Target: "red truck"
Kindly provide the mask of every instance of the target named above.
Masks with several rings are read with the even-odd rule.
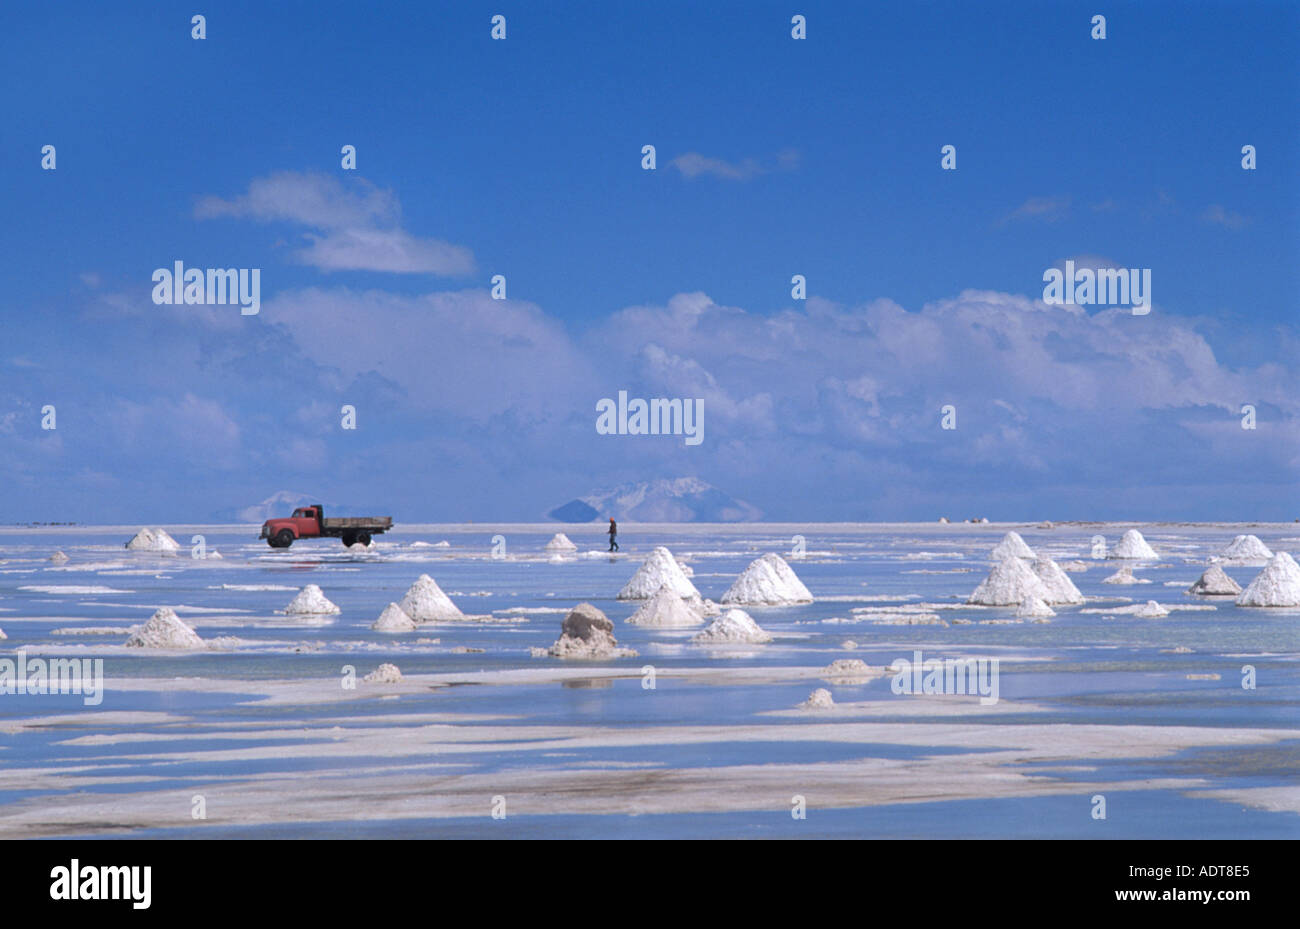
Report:
[[[260,537],[268,540],[268,544],[274,548],[289,548],[295,540],[306,538],[337,537],[347,546],[357,543],[368,545],[372,536],[380,534],[392,528],[392,517],[325,518],[323,506],[317,504],[296,509],[289,518],[268,519],[262,526]]]

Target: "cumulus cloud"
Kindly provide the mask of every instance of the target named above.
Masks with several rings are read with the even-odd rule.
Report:
[[[264,319],[287,330],[300,351],[314,363],[335,368],[351,379],[373,372],[399,386],[413,407],[481,419],[509,412],[544,419],[566,414],[573,404],[586,403],[579,386],[591,380],[590,363],[579,355],[562,325],[533,304],[517,301],[497,301],[483,291],[443,292],[411,297],[376,290],[360,291],[343,288],[310,288],[280,293],[263,307]]]
[[[1100,454],[1109,442],[1125,448],[1115,459],[1116,474],[1130,454],[1127,446],[1145,433],[1150,415],[1166,415],[1174,422],[1194,409],[1212,408],[1234,423],[1241,397],[1252,397],[1279,410],[1283,438],[1295,444],[1300,415],[1295,372],[1270,365],[1236,371],[1219,363],[1210,344],[1187,321],[1165,315],[1136,317],[1126,310],[1104,310],[1088,316],[1021,296],[985,291],[968,291],[910,312],[887,300],[850,308],[812,298],[805,308],[765,317],[714,304],[701,294],[678,295],[661,308],[639,307],[618,313],[592,336],[593,343],[633,353],[650,344],[659,363],[650,382],[671,396],[708,391],[715,399],[714,429],[741,440],[754,425],[735,415],[745,401],[766,393],[765,407],[778,434],[814,436],[835,445],[848,433],[864,441],[929,449],[954,461],[969,453],[1014,467],[1030,461],[1069,469],[1090,429],[1091,453]],[[939,410],[946,402],[958,406],[960,426],[955,435],[938,430]]]
[[[285,222],[315,230],[303,234],[310,244],[294,253],[296,261],[327,271],[355,270],[400,273],[429,273],[447,276],[472,274],[476,267],[471,250],[439,239],[415,237],[400,227],[400,205],[393,194],[359,178],[350,178],[346,185],[336,177],[317,173],[281,172],[251,181],[247,192],[231,199],[209,196],[201,198],[194,209],[197,219],[244,218],[262,222]]]
[[[1053,507],[1052,518],[1128,518],[1142,505],[1189,517],[1240,518],[1244,493],[1258,515],[1278,496],[1293,501],[1300,450],[1300,373],[1292,357],[1271,349],[1297,344],[1290,329],[1268,336],[1269,357],[1256,364],[1224,364],[1197,320],[1110,308],[1086,314],[1016,294],[970,290],[911,309],[885,299],[850,305],[815,298],[771,315],[719,303],[702,292],[679,293],[662,304],[631,306],[575,332],[536,304],[493,300],[479,289],[411,295],[338,286],[280,292],[236,332],[163,316],[91,318],[84,336],[103,344],[83,372],[106,391],[59,404],[60,432],[41,435],[34,406],[0,402],[0,460],[24,487],[51,473],[76,482],[73,461],[113,471],[124,488],[181,471],[203,475],[216,507],[246,506],[282,486],[307,486],[356,505],[379,496],[391,508],[469,519],[537,514],[594,483],[691,474],[758,505],[772,518],[914,518],[967,499],[1023,517],[1024,501],[1068,500],[1070,516]],[[634,397],[704,398],[706,442],[692,449],[672,438],[613,439],[595,433],[596,402],[623,389]],[[28,393],[55,396],[59,372],[33,368]],[[140,366],[132,351],[145,337],[169,363]],[[356,405],[360,430],[339,430],[340,405]],[[1258,409],[1257,431],[1239,428],[1243,402]],[[957,430],[939,428],[946,403],[957,408]],[[187,489],[168,490],[182,507]],[[72,443],[67,457],[50,439]]]

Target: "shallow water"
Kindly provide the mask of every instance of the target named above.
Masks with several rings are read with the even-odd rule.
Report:
[[[1100,583],[1118,564],[1089,557],[1095,534],[1115,544],[1124,526],[712,525],[622,527],[620,555],[609,558],[599,528],[549,526],[402,526],[362,553],[325,540],[272,551],[247,527],[166,527],[183,548],[175,557],[128,552],[121,547],[138,527],[0,528],[0,657],[103,657],[108,686],[98,707],[73,694],[0,696],[0,834],[592,836],[1300,836],[1300,666],[1300,610],[1238,609],[1230,598],[1194,598],[1183,593],[1211,556],[1242,531],[1256,534],[1274,550],[1300,551],[1300,525],[1140,526],[1162,559],[1134,568],[1149,584],[1122,587]],[[768,550],[782,553],[819,600],[812,605],[749,610],[776,641],[729,652],[692,646],[692,630],[653,630],[624,623],[639,604],[612,599],[652,547],[662,543],[690,566],[702,595],[717,599],[750,561]],[[1090,602],[1059,608],[1050,623],[980,624],[1011,617],[1012,609],[970,609],[962,603],[988,571],[987,553],[1009,527],[1056,560],[1086,560],[1089,570],[1069,575]],[[916,651],[930,657],[999,658],[999,704],[981,708],[978,698],[896,695],[887,674],[859,684],[829,684],[815,672],[837,658],[861,658],[877,669]],[[604,610],[638,658],[586,663],[530,658],[529,648],[554,642],[565,610],[581,600]],[[67,635],[54,630],[138,625],[160,606],[170,606],[204,638],[238,637],[229,648],[178,655],[121,648],[125,634]],[[369,624],[422,573],[429,573],[464,611],[498,621],[432,624],[398,635],[372,632]],[[278,613],[304,584],[317,583],[342,613],[305,621]],[[921,604],[949,625],[883,625],[854,608]],[[1153,620],[1080,611],[1152,600],[1169,606],[1214,605]],[[345,664],[360,677],[385,660],[402,668],[403,685],[342,687]],[[582,548],[578,556],[553,564],[541,547],[560,528]],[[832,712],[791,711],[817,686],[831,690],[838,705]],[[189,557],[196,532],[222,560]],[[496,795],[518,804],[500,821],[487,812]],[[788,797],[806,796],[808,819],[792,819]],[[1226,566],[1243,588],[1261,567]],[[189,815],[195,794],[209,798],[206,821]],[[1107,819],[1093,819],[1091,797],[1106,794]],[[1256,689],[1242,689],[1243,665],[1254,667]],[[789,557],[795,534],[805,540],[805,557]],[[506,539],[506,557],[491,555],[496,535]],[[47,561],[56,549],[71,556],[66,566]],[[644,686],[644,667],[655,668],[655,687]]]

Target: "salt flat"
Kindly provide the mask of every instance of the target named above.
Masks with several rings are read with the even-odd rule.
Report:
[[[122,550],[139,527],[0,528],[0,616],[6,635],[0,655],[103,658],[104,703],[86,707],[76,694],[0,696],[0,836],[274,834],[357,835],[407,822],[416,835],[480,828],[493,834],[619,835],[634,816],[638,836],[700,835],[684,816],[723,815],[728,834],[789,816],[793,797],[803,797],[816,834],[938,836],[960,834],[1095,836],[1091,797],[1108,797],[1107,836],[1300,835],[1300,777],[1293,762],[1300,738],[1300,609],[1237,607],[1232,598],[1197,598],[1164,581],[1192,577],[1239,534],[1255,534],[1274,552],[1300,550],[1300,532],[1293,524],[986,525],[621,525],[619,555],[604,554],[600,525],[562,527],[578,550],[561,555],[546,549],[557,525],[401,526],[365,551],[319,541],[272,552],[249,527],[163,526],[182,548],[174,556]],[[785,558],[815,602],[743,607],[774,641],[719,650],[690,644],[694,630],[628,625],[643,601],[615,599],[655,546],[668,547],[703,597],[718,600],[757,557],[771,552]],[[1055,605],[1049,622],[1013,621],[1016,608],[965,603],[990,568],[990,552],[1012,528],[1036,551],[1066,564],[1085,602]],[[998,659],[1000,692],[993,706],[967,694],[897,694],[885,667],[918,651],[928,658]],[[638,657],[591,661],[530,657],[556,639],[568,608],[589,601],[612,620],[618,644],[638,650]],[[486,619],[429,623],[400,634],[370,629],[387,603],[400,601],[419,575],[428,573],[464,614]],[[127,648],[122,630],[144,623],[159,606],[172,606],[210,647],[185,651]],[[1160,558],[1132,565],[1144,589],[1103,584],[1118,562],[1092,558],[1095,534],[1115,543],[1136,527]],[[316,584],[341,612],[294,617],[284,607],[308,584]],[[828,683],[826,666],[857,657],[880,673],[859,683]],[[1147,619],[1126,609],[1151,599],[1130,590],[1156,590],[1169,615]],[[939,616],[949,625],[877,625],[872,620],[921,612]],[[401,667],[402,681],[377,685],[360,679],[386,661]],[[811,690],[824,686],[835,698],[829,709],[798,709]],[[1224,563],[1223,569],[1245,588],[1263,566]],[[188,543],[198,533],[222,560],[191,559]],[[907,809],[906,825],[881,819],[888,808]],[[505,535],[506,557],[494,557],[491,538]],[[193,819],[194,797],[203,797],[206,819]],[[505,820],[491,818],[497,797],[505,798]],[[795,534],[806,540],[804,558],[793,554]],[[927,560],[943,570],[917,574]]]

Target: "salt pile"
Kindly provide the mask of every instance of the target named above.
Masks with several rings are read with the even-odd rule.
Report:
[[[376,670],[364,676],[362,681],[370,683],[396,683],[402,681],[402,676],[398,667],[390,663],[382,663]]]
[[[399,605],[402,611],[417,623],[450,620],[459,620],[467,618],[441,589],[436,582],[427,574],[421,574],[408,590]]]
[[[1156,560],[1159,556],[1146,541],[1140,532],[1135,529],[1130,529],[1125,532],[1120,541],[1109,553],[1109,558],[1137,560]]]
[[[125,546],[129,550],[139,551],[174,552],[179,550],[179,544],[167,533],[161,529],[142,528]]]
[[[391,601],[371,627],[372,630],[384,632],[402,632],[411,631],[416,628],[416,623],[402,609],[398,604]]]
[[[1001,561],[1009,557],[1032,559],[1036,557],[1034,552],[1017,532],[1009,531],[998,545],[992,551],[990,557],[991,561]]]
[[[773,637],[758,626],[756,622],[743,610],[733,608],[725,612],[692,638],[692,642],[699,644],[730,644],[735,643],[756,644],[770,642]]]
[[[322,589],[318,585],[310,584],[303,588],[288,605],[285,609],[286,614],[324,614],[339,613],[340,609],[323,595]]]
[[[1056,615],[1049,605],[1041,599],[1034,597],[1026,597],[1017,608],[1014,615],[1019,618],[1030,618],[1051,617]]]
[[[1188,588],[1187,593],[1195,595],[1237,595],[1242,593],[1242,589],[1238,583],[1224,572],[1222,568],[1217,565],[1212,565],[1203,572],[1198,580]]]
[[[1149,579],[1144,579],[1136,578],[1132,572],[1132,568],[1128,566],[1124,566],[1108,577],[1103,579],[1102,583],[1120,585],[1128,585],[1150,583]]]
[[[1048,604],[1078,604],[1084,602],[1084,598],[1078,589],[1058,564],[1049,557],[1041,556],[1035,560],[1033,570],[1051,596],[1043,598]]]
[[[3,630],[1,628],[0,630],[0,640],[6,639],[7,637]]]
[[[698,598],[687,598],[687,602],[689,606],[703,617],[710,618],[720,615],[721,609],[717,603],[711,599],[706,598],[702,600]]]
[[[1214,560],[1238,563],[1264,563],[1270,560],[1274,553],[1257,537],[1253,535],[1237,535],[1234,540],[1219,553]]]
[[[1149,600],[1144,605],[1133,611],[1133,615],[1144,618],[1157,618],[1169,615],[1169,611],[1160,604],[1153,600]]]
[[[822,670],[821,676],[832,684],[841,685],[863,683],[877,676],[868,664],[860,659],[838,659]]]
[[[636,656],[635,650],[619,647],[613,633],[613,623],[599,609],[588,603],[581,603],[572,609],[563,622],[561,636],[546,653],[552,657],[562,658],[599,659]]]
[[[129,636],[125,643],[127,647],[170,649],[189,649],[205,647],[205,643],[189,626],[182,622],[171,608],[163,606],[148,621]]]
[[[666,584],[681,598],[699,598],[701,595],[684,573],[670,551],[666,547],[660,546],[654,549],[625,586],[617,595],[617,600],[650,599]]]
[[[49,557],[48,561],[58,564],[63,564],[69,562],[69,558],[63,551],[57,551]]]
[[[824,688],[818,688],[812,692],[809,696],[799,707],[803,709],[825,709],[832,708],[834,704],[833,698],[830,692]]]
[[[652,598],[647,601],[626,621],[630,624],[657,627],[678,627],[698,625],[704,622],[702,611],[698,612],[669,587],[664,585]]]
[[[557,533],[545,544],[544,549],[549,552],[573,552],[578,550],[578,546],[569,539],[565,533]]]
[[[1273,607],[1287,607],[1300,606],[1300,567],[1288,552],[1278,552],[1252,581],[1235,602],[1240,606]]]
[[[813,596],[784,559],[774,553],[768,553],[754,560],[737,579],[720,599],[722,604],[765,605],[778,605],[813,602]]]
[[[968,599],[966,603],[996,606],[1009,606],[1021,604],[1027,597],[1036,597],[1045,601],[1051,600],[1051,593],[1039,578],[1021,558],[1009,557],[994,565],[989,574]]]

